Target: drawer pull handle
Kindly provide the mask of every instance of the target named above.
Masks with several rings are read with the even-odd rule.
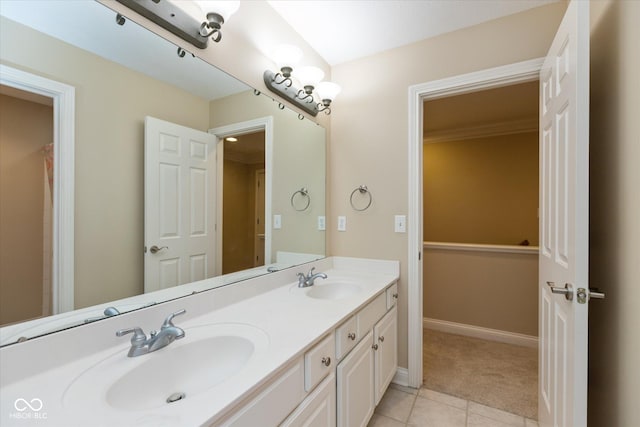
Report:
[[[329,357],[323,357],[321,361],[326,367],[330,366],[331,362],[331,358]]]
[[[377,339],[381,342],[384,342],[384,336],[381,336]]]
[[[398,299],[398,293],[395,293],[392,295],[394,299]]]
[[[378,350],[378,344],[373,344],[372,348],[375,350]]]
[[[350,332],[348,335],[348,338],[352,340],[352,341],[356,339],[356,334],[354,332]]]

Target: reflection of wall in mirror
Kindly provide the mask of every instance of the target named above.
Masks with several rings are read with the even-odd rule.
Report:
[[[273,117],[274,128],[273,143],[273,176],[272,213],[282,215],[282,228],[272,230],[272,260],[265,260],[266,264],[274,262],[279,251],[313,254],[325,254],[325,232],[317,230],[317,216],[325,216],[325,129],[308,120],[299,120],[297,114],[288,109],[280,110],[277,103],[265,96],[255,96],[252,91],[247,91],[210,102],[211,115],[210,122],[213,128],[269,116]],[[302,212],[295,211],[291,205],[291,195],[303,187],[307,187],[311,200],[310,206]]]
[[[0,271],[0,325],[7,324],[34,318],[49,314],[50,308],[50,300],[44,301],[45,295],[51,295],[43,291],[43,282],[46,278],[43,266],[44,240],[45,174],[42,148],[52,141],[53,129],[53,107],[3,94],[0,98],[0,196],[0,255],[2,261]]]
[[[2,63],[72,85],[76,88],[75,159],[77,177],[75,191],[75,305],[79,308],[140,294],[143,288],[143,219],[144,215],[143,156],[144,117],[148,115],[204,131],[209,128],[208,100],[195,96],[163,82],[153,79],[4,18],[0,17],[0,48]]]

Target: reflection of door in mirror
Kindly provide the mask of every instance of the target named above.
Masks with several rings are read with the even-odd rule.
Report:
[[[215,276],[215,192],[216,162],[215,157],[216,137],[208,133],[151,117],[145,117],[145,293],[206,279]]]
[[[52,314],[52,249],[53,167],[53,99],[2,85],[0,91],[0,178],[0,326]]]
[[[265,240],[264,229],[265,207],[265,131],[261,130],[236,136],[226,137],[223,143],[223,177],[222,264],[222,273],[226,274],[258,266],[264,265],[264,254]]]

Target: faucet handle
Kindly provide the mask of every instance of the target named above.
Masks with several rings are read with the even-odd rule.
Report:
[[[175,327],[175,326],[172,321],[175,316],[181,315],[186,313],[186,309],[182,309],[169,315],[164,321],[161,327],[161,329],[163,329],[171,327]]]
[[[119,330],[116,332],[116,336],[121,337],[127,334],[132,333],[134,334],[131,340],[131,344],[135,344],[143,342],[147,340],[147,337],[140,327],[134,327],[132,328]]]
[[[315,267],[312,267],[309,272],[307,277],[310,278],[313,276],[313,273],[315,269]]]

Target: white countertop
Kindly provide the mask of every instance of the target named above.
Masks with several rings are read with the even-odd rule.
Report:
[[[234,323],[252,325],[262,330],[268,338],[268,346],[238,373],[219,385],[175,403],[162,405],[151,410],[121,410],[108,406],[104,400],[96,399],[96,404],[78,407],[62,400],[65,391],[74,378],[106,358],[118,353],[122,354],[122,364],[131,363],[135,359],[150,357],[153,353],[133,358],[126,357],[130,339],[114,339],[110,336],[104,340],[115,344],[93,351],[79,351],[82,356],[71,360],[55,355],[56,351],[52,348],[52,356],[60,358],[60,363],[47,362],[52,364],[39,371],[29,366],[44,360],[42,355],[27,354],[22,360],[16,353],[20,344],[0,349],[0,371],[18,369],[24,371],[23,376],[2,372],[0,424],[4,426],[46,425],[51,426],[189,426],[207,425],[214,422],[276,374],[279,368],[303,354],[307,349],[398,279],[399,263],[391,261],[373,261],[344,258],[330,258],[309,264],[305,268],[315,265],[331,279],[342,278],[358,282],[363,290],[340,300],[315,299],[304,295],[305,289],[300,289],[291,279],[293,272],[276,277],[258,278],[247,284],[249,288],[270,287],[268,291],[254,295],[225,305],[218,300],[228,298],[221,293],[217,294],[213,291],[164,304],[161,311],[153,307],[153,315],[144,316],[144,311],[126,314],[129,318],[107,324],[111,319],[84,326],[82,333],[87,334],[87,341],[82,343],[90,346],[99,341],[95,334],[110,335],[123,326],[144,326],[152,322],[149,317],[155,318],[158,327],[162,319],[157,313],[169,313],[185,306],[192,315],[176,318],[175,323],[186,331],[186,337],[167,347],[184,345],[189,342],[190,329],[203,325]],[[78,335],[82,332],[76,331],[73,335],[74,342],[67,342],[73,337],[50,335],[50,346],[59,345],[78,346]],[[36,412],[29,409],[18,411],[15,406],[17,398],[29,402],[38,398],[42,403],[42,408]],[[30,350],[51,348],[44,341]],[[4,363],[3,350],[10,358]],[[214,306],[212,311],[206,310],[209,305]],[[46,421],[36,418],[46,416]]]

